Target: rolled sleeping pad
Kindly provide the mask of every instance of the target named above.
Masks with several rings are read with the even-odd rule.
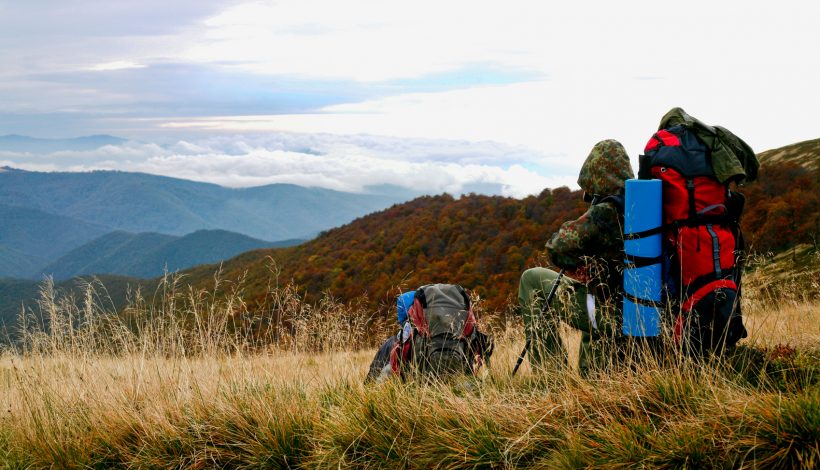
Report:
[[[662,235],[659,230],[662,225],[662,182],[658,180],[645,180],[631,179],[626,181],[624,208],[624,223],[626,266],[624,273],[623,330],[624,335],[636,337],[654,337],[660,334],[662,278]],[[652,230],[656,232],[643,233]]]

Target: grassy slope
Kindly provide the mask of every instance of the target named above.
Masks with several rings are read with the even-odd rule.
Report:
[[[151,337],[138,354],[110,355],[72,347],[33,357],[8,355],[0,360],[0,402],[3,424],[0,428],[0,462],[11,467],[106,467],[196,468],[209,467],[254,468],[612,468],[815,468],[820,462],[820,349],[820,330],[806,331],[805,324],[820,325],[818,304],[784,305],[752,312],[758,362],[738,362],[727,368],[688,364],[669,369],[642,367],[584,381],[571,369],[534,374],[525,367],[515,379],[509,378],[513,360],[522,345],[520,328],[509,329],[501,336],[491,371],[475,382],[432,384],[391,382],[370,387],[360,385],[373,351],[305,354],[296,346],[270,354],[236,355],[212,351],[202,356],[167,356],[151,344],[175,339]],[[802,331],[798,349],[771,347]],[[770,328],[770,320],[780,321],[780,328]]]
[[[552,370],[536,375],[526,365],[514,380],[510,370],[524,340],[519,323],[494,331],[498,345],[489,373],[475,382],[436,384],[390,382],[372,387],[361,386],[373,350],[351,352],[361,346],[363,329],[350,321],[365,313],[328,300],[310,306],[283,285],[270,291],[271,304],[294,319],[284,334],[270,337],[260,351],[250,330],[231,331],[231,319],[251,313],[243,309],[241,286],[221,281],[226,296],[214,295],[212,286],[200,292],[162,287],[156,304],[136,303],[127,309],[128,329],[105,321],[113,309],[97,305],[77,310],[59,302],[54,304],[58,327],[49,334],[33,331],[25,343],[36,346],[27,354],[8,353],[0,358],[0,463],[13,468],[63,467],[230,468],[612,468],[817,468],[820,456],[820,305],[778,289],[778,298],[747,298],[744,312],[751,337],[743,341],[743,354],[724,367],[683,363],[673,367],[642,366],[584,380],[573,370]]]

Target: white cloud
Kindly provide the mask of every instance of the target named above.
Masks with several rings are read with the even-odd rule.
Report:
[[[578,171],[584,158],[597,141],[612,138],[622,141],[637,166],[637,158],[664,113],[676,105],[709,123],[725,125],[760,151],[818,137],[814,113],[820,105],[820,95],[813,90],[820,81],[820,71],[804,70],[800,73],[780,72],[776,88],[765,76],[750,74],[744,68],[713,77],[696,69],[662,79],[647,79],[613,75],[603,82],[595,75],[562,76],[547,80],[433,93],[414,93],[363,102],[325,107],[321,112],[283,115],[221,117],[173,121],[163,125],[173,129],[195,128],[205,132],[265,132],[274,131],[345,134],[372,133],[410,139],[457,139],[467,142],[497,142],[512,148],[526,148],[532,156],[527,160],[537,166],[541,175],[567,175]],[[514,153],[509,163],[521,157]]]
[[[102,63],[89,67],[88,70],[93,71],[109,71],[129,69],[140,68],[145,68],[146,66],[137,62],[129,60],[119,60],[110,62]]]
[[[366,81],[413,77],[455,69],[467,64],[488,63],[505,68],[539,71],[551,76],[568,72],[596,73],[603,78],[623,72],[639,76],[667,76],[689,68],[712,75],[737,66],[754,67],[758,64],[794,64],[807,60],[808,46],[817,44],[820,34],[814,24],[820,10],[819,4],[793,1],[751,5],[740,0],[721,2],[692,0],[683,7],[644,0],[630,2],[582,1],[557,3],[534,1],[417,0],[413,2],[285,0],[245,2],[211,17],[183,55],[187,59],[206,62],[227,60],[257,72],[321,77],[350,78]]]
[[[480,186],[497,186],[504,195],[519,197],[537,193],[545,188],[574,184],[574,175],[546,177],[523,166],[518,162],[538,162],[541,156],[525,149],[507,147],[493,142],[477,143],[466,142],[402,139],[363,135],[343,136],[312,134],[280,133],[250,136],[217,136],[195,141],[180,141],[168,146],[131,142],[116,146],[108,145],[93,151],[64,151],[43,155],[36,155],[7,152],[0,154],[0,164],[34,171],[73,171],[108,170],[136,171],[238,187],[255,186],[273,183],[287,183],[346,191],[359,192],[370,186],[389,184],[405,187],[417,192],[462,194]]]
[[[533,46],[533,35],[539,27],[538,18],[545,11],[532,8],[535,4],[520,9],[507,4],[458,0],[448,1],[385,2],[376,0],[360,0],[349,2],[300,1],[252,2],[237,6],[211,18],[201,40],[191,46],[184,58],[197,61],[231,60],[248,69],[263,73],[292,74],[315,77],[350,78],[366,81],[374,81],[412,77],[457,69],[464,64],[487,63],[533,67],[518,57],[522,50]]]

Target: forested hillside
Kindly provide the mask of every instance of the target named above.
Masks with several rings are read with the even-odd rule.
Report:
[[[309,299],[316,299],[322,291],[346,301],[365,295],[373,306],[390,302],[399,291],[426,283],[441,282],[459,283],[477,293],[490,309],[502,309],[514,291],[521,270],[538,264],[545,240],[566,220],[579,216],[585,208],[580,191],[558,188],[521,200],[511,198],[470,195],[456,199],[448,195],[420,198],[359,219],[345,226],[325,232],[317,239],[297,247],[280,250],[259,250],[241,255],[223,265],[223,272],[229,279],[247,271],[248,292],[255,301],[262,301],[269,277],[269,256],[281,269],[281,281],[293,279],[296,284],[307,291]],[[212,276],[214,266],[203,266],[189,273],[189,279],[195,283],[207,283]]]
[[[160,276],[166,271],[173,272],[206,263],[213,263],[230,258],[247,251],[261,248],[291,246],[300,242],[298,239],[273,243],[251,238],[241,234],[220,230],[200,230],[182,237],[153,233],[134,234],[126,232],[112,232],[89,242],[73,250],[44,268],[40,269],[36,278],[51,275],[56,280],[64,280],[72,277],[96,274],[109,274],[143,278],[150,278]]]
[[[28,277],[49,261],[63,255],[73,249],[109,231],[107,227],[26,207],[4,204],[0,203],[0,277]]]
[[[746,195],[747,201],[742,223],[749,248],[753,251],[761,253],[775,253],[803,243],[813,245],[816,250],[820,231],[820,165],[816,165],[820,158],[820,146],[814,146],[815,154],[803,154],[805,164],[796,161],[778,159],[768,160],[764,154],[761,158],[762,164],[758,180],[740,189]]]

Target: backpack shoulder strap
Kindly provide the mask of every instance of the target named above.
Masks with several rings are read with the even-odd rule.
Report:
[[[417,295],[412,305],[408,311],[408,317],[414,329],[419,332],[423,336],[429,336],[430,332],[428,322],[424,312],[426,302]]]
[[[623,195],[607,195],[609,196],[597,197],[593,199],[592,205],[596,205],[609,202],[613,204],[621,216],[624,216],[625,206],[625,200]],[[630,240],[639,239],[658,234],[663,232],[667,227],[662,225],[648,230],[628,234],[624,234],[624,240]]]
[[[471,310],[471,303],[469,295],[466,291],[461,285],[455,284],[456,289],[458,290],[462,297],[464,301],[465,309],[469,311]]]
[[[593,198],[592,205],[597,205],[605,203],[612,203],[616,208],[621,215],[623,215],[625,206],[624,197],[621,195],[608,195],[606,196],[596,196]]]

